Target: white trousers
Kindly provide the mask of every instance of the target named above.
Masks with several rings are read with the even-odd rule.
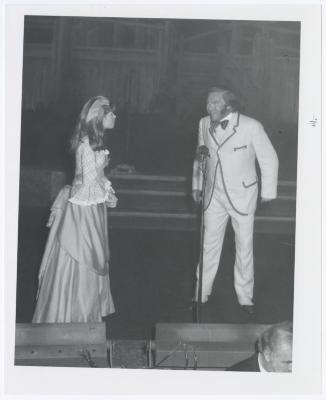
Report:
[[[216,189],[211,200],[209,207],[204,213],[204,236],[203,259],[202,290],[202,303],[206,302],[212,291],[214,280],[218,270],[225,232],[228,220],[230,216],[235,236],[235,248],[236,252],[234,268],[234,285],[239,304],[242,305],[252,305],[253,290],[254,284],[253,240],[254,217],[254,213],[244,216],[237,213],[232,207],[224,193]],[[198,290],[199,264],[197,267],[197,280],[196,291],[198,299]]]

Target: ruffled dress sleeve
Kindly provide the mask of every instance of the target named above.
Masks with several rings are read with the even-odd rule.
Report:
[[[107,155],[104,151],[98,152],[93,151],[89,144],[84,142],[78,148],[76,152],[76,173],[71,192],[70,202],[79,205],[86,206],[98,204],[111,201],[110,199],[115,193],[110,181],[104,176],[104,167],[108,164]],[[98,157],[96,153],[100,153]]]

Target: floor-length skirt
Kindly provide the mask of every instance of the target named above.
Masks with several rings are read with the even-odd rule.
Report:
[[[60,192],[52,207],[51,226],[39,273],[39,286],[37,296],[37,303],[32,322],[37,323],[101,322],[103,317],[115,311],[110,288],[109,273],[109,253],[107,219],[107,209],[105,204],[85,206],[77,205],[68,201],[71,186],[65,186]]]

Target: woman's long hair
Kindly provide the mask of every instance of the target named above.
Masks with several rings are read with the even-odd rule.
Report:
[[[83,107],[75,127],[74,132],[71,138],[70,145],[70,151],[75,152],[82,139],[87,136],[89,140],[89,143],[93,150],[100,150],[103,145],[103,139],[104,133],[103,120],[105,115],[109,112],[113,112],[115,108],[109,104],[109,102],[107,98],[103,96],[96,96],[91,98],[87,101]],[[100,101],[103,111],[101,114],[100,112],[93,118],[87,121],[87,117],[90,110],[92,106],[96,101]]]

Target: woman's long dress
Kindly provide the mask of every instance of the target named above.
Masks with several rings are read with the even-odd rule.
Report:
[[[37,297],[37,303],[32,322],[37,323],[101,322],[102,317],[115,312],[110,288],[109,271],[109,255],[107,217],[107,205],[115,207],[115,198],[111,184],[104,175],[104,169],[108,162],[108,151],[99,151],[93,152],[86,137],[78,147],[76,153],[76,165],[75,178],[72,186],[65,186],[59,193],[51,209],[49,224],[51,226],[39,273],[39,285]]]

